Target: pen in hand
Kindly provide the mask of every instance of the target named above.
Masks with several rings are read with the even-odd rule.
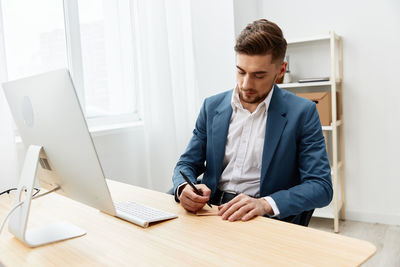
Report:
[[[203,196],[203,195],[194,185],[186,175],[181,171],[180,172],[180,173],[185,180],[193,189],[198,195]],[[208,202],[210,201],[207,201],[207,205],[211,208],[212,208],[212,205]]]

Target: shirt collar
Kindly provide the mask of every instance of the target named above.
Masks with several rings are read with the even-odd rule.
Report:
[[[238,87],[236,86],[232,95],[231,104],[233,110],[236,111],[238,108],[244,110],[239,98]],[[254,113],[258,112],[258,111],[261,107],[265,106],[265,112],[268,111],[269,106],[270,104],[274,89],[274,85],[273,85],[271,90],[268,94],[266,98],[260,103],[259,104],[254,112]]]

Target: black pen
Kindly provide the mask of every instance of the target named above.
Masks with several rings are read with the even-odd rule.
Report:
[[[185,180],[194,190],[198,195],[203,196],[203,195],[194,185],[186,175],[181,171],[180,172],[180,173]],[[208,200],[207,204],[211,209],[212,207],[211,205]]]

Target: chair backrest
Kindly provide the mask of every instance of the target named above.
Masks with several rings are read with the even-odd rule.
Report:
[[[297,215],[288,216],[288,217],[281,219],[283,221],[292,223],[304,226],[308,226],[309,223],[311,219],[314,209],[313,210],[305,211]]]

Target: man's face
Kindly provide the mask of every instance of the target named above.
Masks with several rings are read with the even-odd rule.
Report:
[[[271,90],[273,85],[278,77],[282,77],[284,75],[286,68],[286,63],[273,63],[271,54],[261,55],[255,55],[237,54],[236,58],[237,62],[237,84],[240,100],[247,104],[257,104],[263,101]]]

